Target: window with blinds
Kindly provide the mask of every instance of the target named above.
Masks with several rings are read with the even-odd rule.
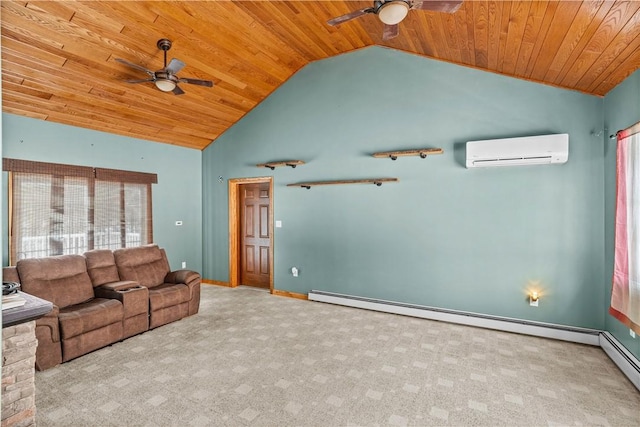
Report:
[[[10,200],[9,217],[10,225],[10,263],[14,264],[21,259],[67,254],[81,254],[90,249],[112,249],[144,245],[152,242],[151,184],[157,183],[157,175],[145,173],[9,159],[3,159],[3,169],[9,172]]]

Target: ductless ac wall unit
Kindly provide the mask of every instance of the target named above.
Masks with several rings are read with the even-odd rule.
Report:
[[[470,141],[466,143],[466,167],[469,168],[525,165],[560,164],[568,161],[568,152],[569,134],[553,134],[548,135],[488,140]]]

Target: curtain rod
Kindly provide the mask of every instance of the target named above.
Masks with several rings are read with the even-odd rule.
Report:
[[[610,139],[612,139],[617,138],[619,134],[624,133],[626,137],[634,135],[640,133],[640,122],[638,122],[633,125],[627,128],[622,130],[618,130],[615,134],[611,135],[610,134]]]

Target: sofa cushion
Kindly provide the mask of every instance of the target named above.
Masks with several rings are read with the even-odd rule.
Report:
[[[148,288],[152,288],[163,284],[165,276],[169,273],[169,266],[160,248],[156,245],[148,245],[138,247],[118,249],[114,251],[114,255],[119,275],[121,280],[128,280],[135,281]]]
[[[149,290],[149,295],[150,311],[155,311],[164,308],[177,305],[189,301],[190,296],[189,289],[186,285],[178,284],[163,284],[150,289]]]
[[[93,287],[86,268],[85,258],[80,255],[62,255],[50,257],[33,259],[26,259],[18,261],[16,266],[20,279],[23,291],[49,301],[61,308],[87,301],[94,297]]]
[[[84,254],[86,260],[87,270],[94,287],[102,285],[107,283],[116,282],[120,280],[112,251],[107,249],[100,249],[86,252]]]
[[[71,338],[117,322],[122,322],[124,315],[123,307],[120,301],[112,299],[95,298],[91,301],[62,309],[59,314],[60,332],[63,340]]]

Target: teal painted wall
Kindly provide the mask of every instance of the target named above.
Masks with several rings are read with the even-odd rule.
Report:
[[[165,248],[172,268],[181,268],[181,261],[186,261],[188,268],[202,272],[202,194],[201,151],[145,141],[3,113],[2,140],[3,157],[110,168],[153,173],[158,174],[158,183],[152,185],[154,233],[154,241]],[[3,266],[8,264],[7,238],[8,234],[6,195],[3,199]],[[7,174],[3,173],[3,193],[7,187]],[[175,220],[183,220],[183,227],[175,226]]]
[[[603,104],[599,98],[449,64],[378,47],[374,47],[317,62],[305,67],[203,152],[203,276],[209,279],[229,281],[227,179],[273,175],[275,219],[284,222],[275,232],[275,289],[304,293],[314,289],[568,325],[603,328],[605,315],[604,260],[604,170],[602,137],[593,136],[602,128]],[[467,170],[464,166],[464,143],[469,140],[535,135],[551,133],[570,133],[569,163],[559,166],[538,166]],[[308,190],[285,186],[299,181],[361,178],[398,177],[401,182],[380,187],[359,185],[318,187]],[[423,160],[417,157],[392,160],[371,158],[372,152],[422,147],[443,147],[445,154]],[[257,169],[256,162],[299,158],[309,163],[297,168]],[[529,307],[525,291],[531,282],[539,282],[542,296],[539,308]],[[292,265],[301,269],[298,279],[289,273]]]
[[[611,291],[611,280],[613,273],[615,212],[616,186],[616,139],[609,140],[608,136],[619,130],[627,128],[640,120],[640,72],[637,71],[623,82],[607,94],[604,100],[605,112],[605,124],[606,132],[604,144],[605,164],[605,257],[606,263],[605,286],[606,290],[605,307],[607,311],[605,325],[606,330],[613,334],[618,340],[640,360],[640,338],[632,338],[629,333],[629,328],[624,325],[608,313]]]

